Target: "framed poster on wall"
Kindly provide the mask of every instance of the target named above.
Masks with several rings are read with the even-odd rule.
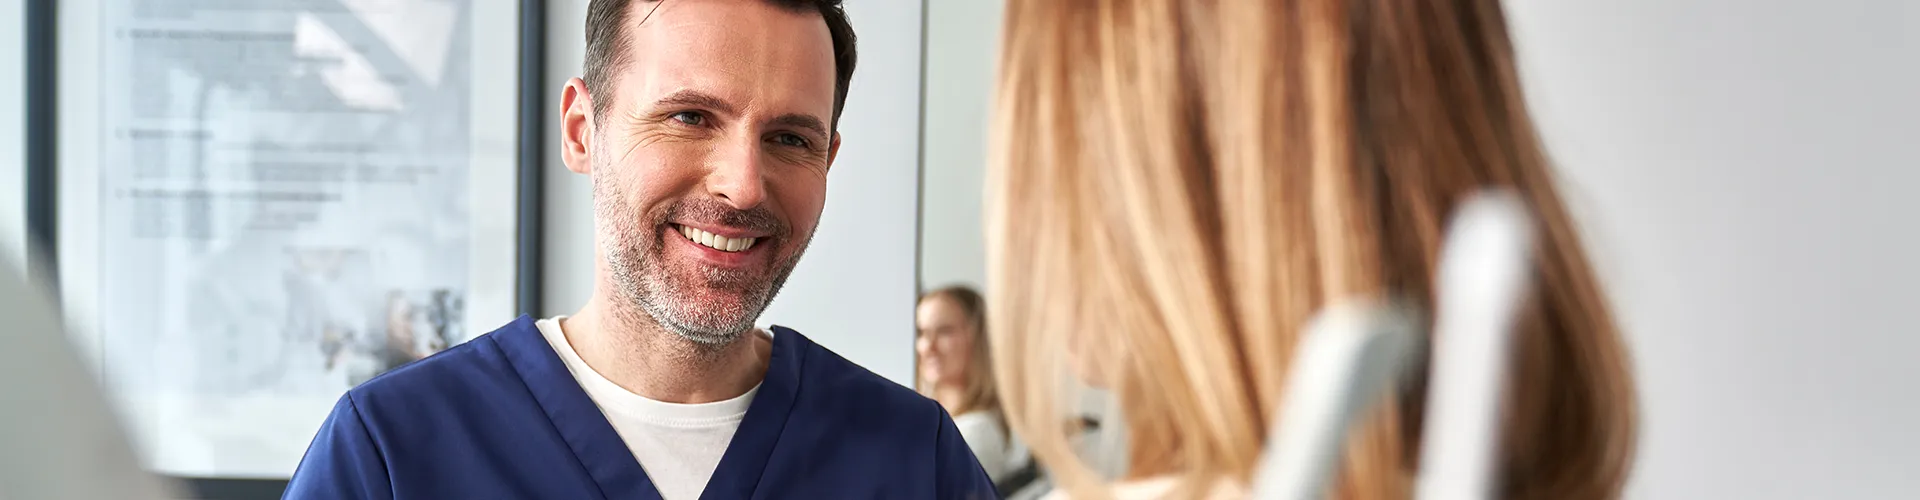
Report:
[[[469,339],[538,305],[538,231],[541,2],[534,0],[31,0],[40,44],[30,44],[40,84],[29,84],[30,116],[46,116],[28,137],[34,194],[30,226],[51,247],[62,304],[84,353],[94,359],[149,468],[187,481],[201,498],[277,498],[318,426],[343,392],[373,376]]]

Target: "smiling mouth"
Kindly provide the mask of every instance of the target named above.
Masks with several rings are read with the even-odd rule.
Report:
[[[689,226],[675,224],[674,225],[685,238],[697,244],[720,251],[732,253],[745,251],[753,247],[761,239],[756,237],[738,238],[731,238],[717,235]]]

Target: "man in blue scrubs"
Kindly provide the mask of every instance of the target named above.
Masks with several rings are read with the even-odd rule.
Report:
[[[846,360],[790,329],[755,329],[755,321],[797,263],[818,224],[824,202],[828,172],[842,141],[836,130],[854,65],[854,35],[837,0],[593,0],[588,7],[586,74],[567,83],[561,99],[562,156],[569,169],[592,178],[597,245],[595,294],[575,315],[539,320],[523,318],[479,338],[371,380],[345,394],[320,430],[289,485],[287,498],[518,499],[991,498],[993,488],[941,407]]]

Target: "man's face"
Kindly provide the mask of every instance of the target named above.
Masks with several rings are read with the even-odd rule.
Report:
[[[569,168],[590,173],[593,182],[598,244],[606,277],[623,306],[637,306],[665,328],[697,342],[723,345],[749,328],[796,265],[815,230],[824,203],[827,170],[838,148],[838,137],[830,131],[835,91],[835,69],[830,36],[819,13],[787,11],[760,1],[678,0],[659,4],[637,1],[625,27],[627,64],[615,67],[604,89],[588,89],[589,99],[611,99],[603,116],[580,118],[591,106],[570,87],[564,127]]]

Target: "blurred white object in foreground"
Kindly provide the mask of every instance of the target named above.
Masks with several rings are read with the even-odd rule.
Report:
[[[1256,499],[1319,499],[1341,456],[1350,423],[1368,414],[1382,391],[1394,385],[1420,347],[1420,326],[1409,311],[1384,305],[1333,305],[1317,314],[1303,334],[1290,371],[1285,400],[1253,485]]]
[[[1493,494],[1495,454],[1498,447],[1501,396],[1512,360],[1511,348],[1514,327],[1531,278],[1531,221],[1522,202],[1510,192],[1487,192],[1468,200],[1456,213],[1441,250],[1436,279],[1437,313],[1432,351],[1416,498],[1427,500],[1468,500],[1488,498]]]
[[[4,345],[0,345],[0,499],[52,499],[57,498],[151,500],[174,498],[159,479],[143,470],[94,376],[73,349],[56,311],[43,288],[27,282],[14,266],[0,265],[0,318],[4,318]]]
[[[1440,253],[1435,294],[1437,302],[1419,472],[1414,497],[1426,500],[1475,500],[1489,498],[1497,478],[1493,475],[1494,456],[1499,444],[1500,401],[1511,359],[1512,330],[1530,282],[1531,221],[1522,202],[1510,192],[1490,191],[1474,196],[1457,210]],[[1409,312],[1385,306],[1335,305],[1320,313],[1305,331],[1290,373],[1289,389],[1275,432],[1254,481],[1254,498],[1281,500],[1319,499],[1339,460],[1350,422],[1366,415],[1370,403],[1380,400],[1392,379],[1408,371],[1421,340]]]

